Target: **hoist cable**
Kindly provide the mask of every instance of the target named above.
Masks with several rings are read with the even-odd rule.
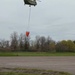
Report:
[[[30,21],[31,13],[31,7],[30,5],[29,12],[28,23],[28,25],[27,29],[29,30],[30,25]]]

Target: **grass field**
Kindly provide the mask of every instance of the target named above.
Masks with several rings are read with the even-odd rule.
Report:
[[[23,69],[19,68],[21,69],[17,68],[0,68],[1,69],[0,74],[1,75],[72,75],[66,72],[62,72],[49,70],[44,70],[32,69]]]
[[[68,73],[64,73],[52,74],[36,74],[33,73],[29,74],[31,73],[26,74],[28,73],[24,73],[12,72],[0,72],[0,75],[72,75]]]
[[[75,53],[69,52],[65,52],[61,53],[63,52],[59,53],[55,53],[45,52],[0,52],[0,56],[75,56]]]

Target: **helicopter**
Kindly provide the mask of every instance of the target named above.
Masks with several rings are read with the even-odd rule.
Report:
[[[36,0],[24,0],[24,5],[27,4],[25,5],[29,5],[29,7],[34,6],[38,5],[37,4]],[[27,30],[25,34],[28,39],[30,32],[28,31]],[[28,25],[29,27],[30,17],[30,13],[31,9],[30,8],[29,14]]]
[[[30,5],[36,6],[37,4],[36,0],[24,0],[24,4],[26,4],[30,6],[32,6]]]

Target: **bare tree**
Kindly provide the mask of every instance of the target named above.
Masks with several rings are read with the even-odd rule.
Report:
[[[23,38],[23,34],[20,34],[19,39],[19,46],[20,50],[23,49],[24,45]]]
[[[55,42],[56,41],[52,40],[53,39],[48,36],[47,39],[46,43],[46,47],[47,51],[51,52],[55,52]]]
[[[3,39],[4,40],[0,40],[0,48],[4,48],[5,46],[5,40]]]
[[[46,38],[43,36],[41,36],[40,39],[40,43],[41,51],[44,51],[45,49]]]
[[[36,50],[40,50],[40,36],[36,36],[35,43]]]
[[[8,51],[9,49],[9,41],[7,41],[3,39],[1,40],[0,41],[0,51]]]
[[[29,51],[30,43],[30,37],[28,37],[24,35],[24,47],[25,51]]]
[[[15,50],[17,49],[18,45],[18,36],[17,32],[15,32],[11,34],[11,48]]]
[[[48,36],[46,40],[46,50],[49,51],[50,49],[50,44],[52,39]]]

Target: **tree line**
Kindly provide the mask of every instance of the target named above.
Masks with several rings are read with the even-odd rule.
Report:
[[[13,32],[11,35],[10,40],[3,40],[5,39],[2,40],[1,38],[0,43],[0,51],[5,51],[3,52],[8,51],[21,51],[36,52],[75,52],[75,41],[69,40],[64,40],[56,42],[57,41],[52,40],[52,38],[48,36],[49,37],[41,36],[36,36],[34,40],[30,40],[32,39],[29,37],[24,36],[26,35],[21,34],[18,36],[17,32]]]

